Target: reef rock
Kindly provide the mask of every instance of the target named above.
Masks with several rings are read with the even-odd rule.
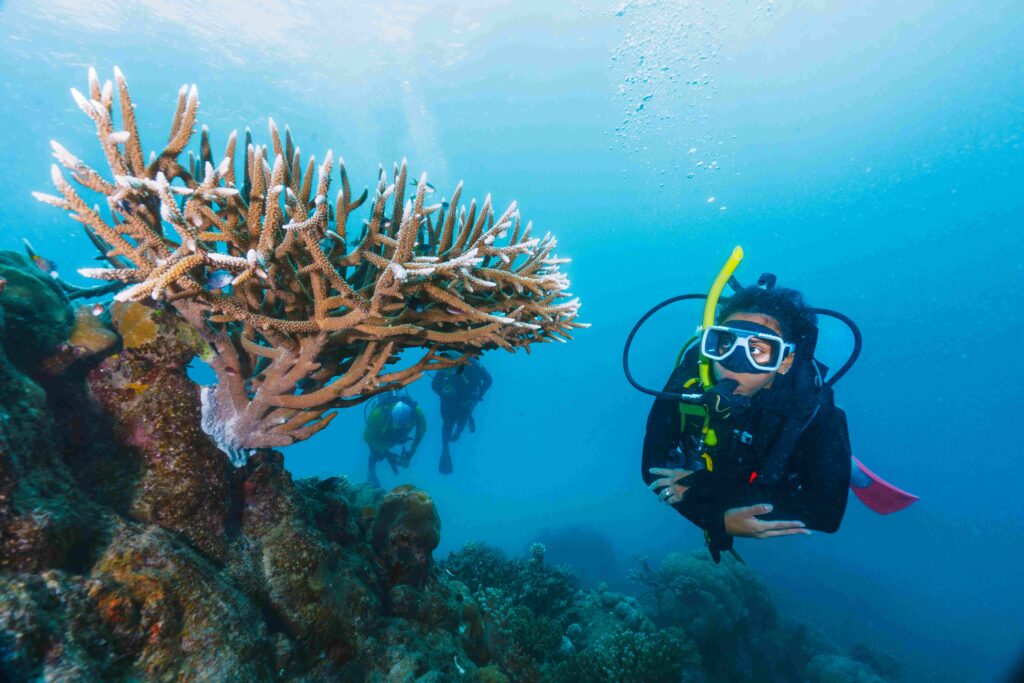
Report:
[[[428,578],[433,565],[432,553],[440,541],[440,519],[433,503],[427,494],[410,486],[401,486],[388,493],[383,499],[371,530],[373,547],[383,562],[391,584],[407,584],[421,588]]]
[[[17,315],[7,316],[8,324],[32,326],[42,319],[49,330],[45,353],[29,353],[18,345],[19,366],[0,354],[0,507],[0,679],[11,680],[401,680],[455,673],[457,659],[469,662],[458,629],[463,611],[461,591],[435,577],[431,554],[439,540],[438,514],[427,494],[407,486],[388,494],[339,479],[293,481],[277,451],[256,450],[238,470],[200,428],[199,393],[187,374],[188,362],[207,351],[191,328],[158,306],[115,303],[109,315],[76,318],[67,302],[25,263],[5,266],[6,301],[16,301]],[[54,362],[67,348],[88,348],[89,364]],[[34,314],[23,302],[36,301]],[[3,340],[22,338],[12,331]]]

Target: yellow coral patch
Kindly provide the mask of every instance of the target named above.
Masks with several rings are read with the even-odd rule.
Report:
[[[129,382],[124,387],[132,390],[136,392],[136,394],[140,394],[144,392],[150,388],[150,385],[148,384],[136,382]]]
[[[111,308],[112,319],[116,328],[123,338],[125,348],[138,348],[155,340],[157,336],[157,326],[153,318],[154,309],[135,302],[115,302]]]
[[[90,306],[79,306],[75,313],[76,319],[75,326],[69,338],[69,343],[74,346],[86,349],[93,354],[98,354],[107,351],[117,343],[117,336],[114,331],[107,328],[99,318],[93,314]]]

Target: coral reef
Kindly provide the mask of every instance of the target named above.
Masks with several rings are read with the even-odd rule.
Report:
[[[0,384],[5,396],[0,432],[0,674],[4,680],[352,680],[396,680],[454,671],[456,658],[469,662],[458,628],[464,608],[459,591],[436,579],[431,554],[439,538],[439,520],[429,497],[413,488],[384,492],[334,479],[293,482],[277,452],[260,449],[238,470],[199,428],[200,396],[186,374],[187,362],[207,349],[192,327],[162,306],[120,302],[96,319],[102,332],[88,333],[97,338],[117,337],[117,344],[102,343],[91,363],[65,365],[60,376],[22,372],[0,354]],[[48,295],[51,286],[23,263],[24,272],[7,271],[10,281],[29,283],[19,296],[60,308],[36,311],[42,320],[73,320],[69,303]],[[67,342],[55,339],[50,354],[62,355]],[[56,367],[44,357],[38,365]]]
[[[182,159],[197,120],[199,102],[196,86],[181,89],[167,145],[146,162],[125,77],[115,68],[115,82],[102,83],[90,69],[88,95],[72,90],[76,103],[94,123],[112,177],[108,179],[55,142],[52,178],[61,196],[36,193],[37,199],[72,212],[112,267],[81,269],[83,275],[129,285],[116,296],[120,301],[163,300],[192,325],[215,351],[209,358],[219,381],[203,391],[203,425],[226,451],[285,446],[323,429],[336,413],[328,412],[414,381],[426,371],[464,363],[484,350],[529,348],[530,343],[570,339],[580,302],[570,296],[552,236],[532,237],[532,226],[522,227],[514,202],[497,218],[489,198],[460,207],[461,183],[449,201],[428,205],[426,174],[419,177],[413,198],[405,199],[409,178],[405,163],[395,167],[391,180],[381,168],[367,220],[358,236],[349,220],[369,195],[353,196],[343,161],[338,160],[341,188],[334,204],[327,198],[335,161],[330,150],[318,166],[312,156],[305,163],[286,128],[284,140],[271,119],[271,146],[254,144],[248,130],[241,153],[242,181],[236,178],[237,133],[230,133],[222,159],[214,158],[207,128],[202,129],[199,153]],[[104,196],[109,217],[90,206],[63,176],[63,165],[82,188]],[[420,359],[401,369],[389,368],[405,349],[422,349]],[[121,130],[115,128],[115,97],[119,104]],[[458,351],[453,357],[439,355],[444,350]]]

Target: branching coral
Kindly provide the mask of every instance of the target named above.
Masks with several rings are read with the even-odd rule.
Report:
[[[533,342],[564,341],[577,327],[578,300],[571,297],[553,236],[533,237],[531,224],[523,227],[514,203],[497,217],[489,198],[461,206],[462,184],[455,189],[451,201],[428,205],[428,183],[422,174],[410,199],[407,164],[396,165],[390,179],[382,168],[358,237],[351,216],[369,199],[366,191],[354,197],[343,162],[328,151],[320,165],[311,157],[304,162],[287,129],[283,137],[271,119],[271,146],[254,144],[248,129],[240,156],[243,171],[239,187],[236,171],[237,134],[230,134],[223,157],[215,160],[207,128],[202,129],[199,152],[182,159],[196,125],[199,103],[196,86],[181,89],[167,146],[145,159],[127,83],[115,68],[115,82],[102,83],[90,69],[88,95],[71,90],[78,107],[93,120],[112,178],[103,177],[55,141],[52,178],[61,196],[36,193],[37,199],[72,212],[112,267],[81,269],[84,276],[126,284],[117,299],[165,301],[201,332],[215,352],[211,362],[219,382],[204,389],[204,426],[226,450],[283,446],[309,437],[330,423],[332,409],[354,405],[375,394],[410,383],[427,371],[461,363],[484,350],[528,348]],[[87,203],[64,177],[62,165],[80,186],[105,196],[109,219]],[[408,368],[394,368],[402,349],[425,350]],[[336,164],[342,186],[334,203],[327,198]],[[439,355],[445,349],[461,352],[455,360]],[[115,125],[115,99],[120,109],[120,125]]]

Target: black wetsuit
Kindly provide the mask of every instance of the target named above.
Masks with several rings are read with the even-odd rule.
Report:
[[[714,470],[699,469],[683,481],[690,487],[682,501],[672,507],[706,532],[709,549],[717,561],[721,551],[732,548],[732,537],[725,533],[724,514],[728,509],[764,503],[773,505],[772,513],[758,517],[767,520],[799,520],[809,528],[831,533],[838,529],[845,511],[850,477],[851,454],[845,413],[835,406],[831,389],[816,387],[814,366],[796,363],[789,373],[777,376],[771,389],[763,389],[753,396],[750,409],[724,423],[713,424],[719,443],[710,450]],[[700,431],[701,417],[687,417],[688,426],[684,433],[678,402],[658,398],[650,411],[643,448],[642,477],[649,484],[659,477],[648,472],[651,467],[692,469],[702,463],[693,444]],[[684,392],[684,382],[696,376],[696,353],[690,352],[665,385],[665,392]]]

